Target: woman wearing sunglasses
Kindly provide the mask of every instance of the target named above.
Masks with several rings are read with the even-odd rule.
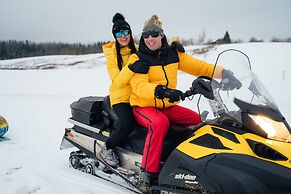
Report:
[[[115,152],[115,148],[123,143],[134,128],[134,121],[132,113],[132,108],[129,103],[129,99],[131,92],[131,88],[128,82],[124,87],[120,88],[116,87],[116,83],[122,82],[124,77],[131,77],[135,73],[141,73],[135,64],[131,69],[125,67],[131,54],[136,52],[137,47],[134,43],[132,35],[131,27],[125,20],[124,16],[120,13],[116,13],[113,18],[112,22],[113,22],[112,32],[115,40],[103,45],[103,51],[105,55],[106,59],[107,69],[111,80],[111,84],[109,89],[110,99],[110,103],[119,120],[118,126],[110,133],[110,136],[105,144],[101,150],[100,155],[106,163],[113,167],[117,167],[119,163],[119,160]],[[123,74],[120,73],[122,69],[124,69]]]

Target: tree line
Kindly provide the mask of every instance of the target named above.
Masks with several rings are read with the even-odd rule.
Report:
[[[191,45],[199,45],[218,44],[225,44],[237,43],[241,43],[245,42],[241,39],[232,39],[230,36],[228,30],[224,35],[224,36],[215,40],[210,39],[206,40],[206,34],[204,30],[203,31],[199,36],[197,40],[196,40],[192,38],[188,39],[183,39],[182,37],[181,41],[182,45],[186,46]],[[291,42],[291,37],[286,38],[282,38],[272,37],[269,42]],[[264,40],[263,39],[259,39],[253,36],[249,39],[248,43],[249,42],[264,42]],[[177,38],[179,39],[178,36]]]
[[[102,45],[106,43],[101,41],[92,44],[88,44],[74,43],[75,44],[68,43],[56,42],[40,43],[36,43],[28,40],[24,41],[10,40],[5,41],[0,41],[0,60],[19,58],[28,57],[40,56],[49,55],[78,55],[82,54],[101,53],[102,51]]]
[[[19,58],[49,55],[75,55],[97,53],[102,53],[102,45],[106,43],[105,41],[101,41],[94,43],[90,44],[72,43],[53,42],[43,43],[36,43],[28,40],[24,41],[9,40],[3,41],[0,40],[0,60]],[[219,38],[215,40],[206,40],[206,34],[204,30],[203,31],[196,41],[192,38],[188,39],[181,39],[177,37],[181,42],[185,46],[190,45],[221,44],[240,43],[244,42],[240,39],[235,40],[231,38],[229,33],[227,30],[222,38]],[[274,42],[291,42],[291,37],[287,38],[278,38],[274,37],[269,41]],[[249,42],[264,42],[264,39],[258,39],[255,37],[251,37]],[[138,44],[139,40],[135,37],[134,40]]]

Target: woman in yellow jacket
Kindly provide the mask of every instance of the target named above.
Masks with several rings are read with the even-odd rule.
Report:
[[[112,31],[115,41],[110,42],[104,45],[103,46],[103,51],[105,55],[106,59],[107,68],[111,81],[112,81],[109,89],[110,99],[111,106],[118,117],[119,122],[117,127],[112,130],[108,139],[105,144],[102,148],[100,154],[104,161],[113,167],[118,167],[119,161],[115,151],[116,146],[120,146],[126,138],[134,128],[134,121],[132,113],[132,108],[129,103],[129,99],[131,92],[131,88],[128,82],[124,87],[120,88],[114,86],[124,77],[131,77],[135,73],[147,73],[143,69],[139,69],[139,64],[137,63],[130,68],[126,68],[123,72],[123,74],[120,73],[124,66],[126,65],[131,54],[136,52],[136,47],[133,40],[132,33],[130,26],[125,20],[124,16],[120,13],[116,13],[113,18],[113,24]]]
[[[195,76],[206,76],[211,77],[214,69],[214,65],[196,59],[186,53],[177,51],[176,49],[168,45],[167,41],[162,29],[162,25],[157,16],[155,15],[145,22],[145,24],[139,46],[139,50],[129,58],[129,64],[134,64],[141,60],[150,67],[147,74],[134,74],[130,80],[130,84],[132,87],[132,91],[130,99],[130,103],[133,107],[133,113],[137,123],[147,128],[148,131],[143,152],[142,165],[141,184],[140,189],[145,193],[149,193],[151,184],[152,185],[160,170],[160,164],[162,152],[162,145],[168,131],[171,123],[191,125],[200,123],[200,116],[195,112],[187,108],[177,105],[178,101],[183,100],[184,96],[182,92],[176,89],[178,70],[180,70]],[[233,83],[238,81],[227,70],[217,67],[218,69],[214,75],[217,78],[222,78],[224,75],[230,77]]]

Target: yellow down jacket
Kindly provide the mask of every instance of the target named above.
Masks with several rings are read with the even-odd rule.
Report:
[[[120,88],[116,87],[114,83],[118,83],[124,79],[124,77],[128,77],[130,78],[133,74],[134,73],[127,68],[125,72],[124,70],[122,76],[118,67],[117,58],[116,45],[115,47],[116,42],[112,41],[102,46],[104,54],[105,54],[107,69],[111,80],[111,84],[109,88],[109,91],[111,106],[115,105],[113,104],[124,103],[129,103],[129,100],[131,92],[131,88],[128,82],[124,87]],[[120,51],[121,55],[123,63],[122,62],[123,67],[125,67],[131,54],[131,51],[129,47],[124,47],[120,49]]]
[[[202,75],[211,77],[214,69],[214,65],[202,61],[194,58],[190,55],[182,52],[178,52],[170,47],[163,53],[153,53],[148,50],[144,48],[145,46],[141,44],[137,53],[132,55],[131,56],[128,63],[131,64],[138,60],[142,60],[146,61],[150,65],[148,74],[134,74],[130,80],[130,84],[132,88],[132,94],[131,92],[130,102],[131,106],[148,107],[152,107],[163,108],[172,106],[178,103],[169,103],[168,98],[162,99],[157,99],[154,95],[157,85],[164,85],[170,88],[175,89],[177,85],[178,69],[192,75],[197,76],[202,76]],[[214,76],[217,78],[221,78],[223,68],[219,67]],[[146,50],[143,52],[139,51]]]

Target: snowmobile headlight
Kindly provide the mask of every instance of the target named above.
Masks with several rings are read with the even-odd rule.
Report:
[[[291,142],[290,137],[291,135],[284,123],[275,121],[274,120],[264,116],[260,115],[255,115],[249,114],[249,116],[253,119],[256,124],[260,126],[260,128],[266,132],[267,134],[267,138],[287,142]]]

